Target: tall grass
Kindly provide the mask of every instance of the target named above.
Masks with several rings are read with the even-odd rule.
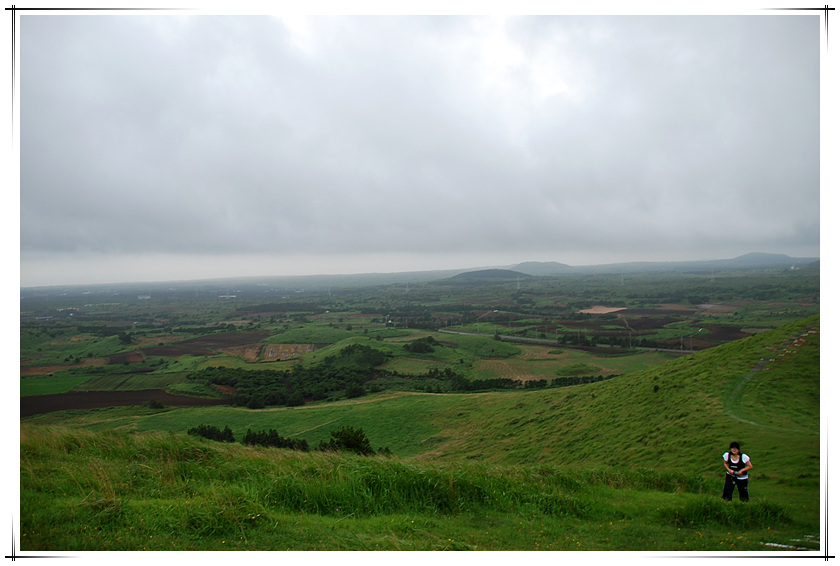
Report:
[[[725,502],[721,499],[709,497],[698,497],[661,510],[659,516],[662,520],[680,527],[697,526],[705,526],[710,525],[744,529],[751,528],[756,529],[777,527],[781,524],[787,524],[791,522],[791,518],[787,510],[781,505],[762,499],[752,501],[748,504],[743,504],[739,502]]]
[[[392,457],[367,457],[338,453],[308,453],[222,443],[171,433],[100,432],[23,424],[21,434],[21,549],[84,550],[251,548],[270,549],[317,547],[351,549],[386,548],[416,549],[445,548],[527,549],[538,543],[522,526],[540,524],[544,546],[566,544],[569,550],[586,538],[590,549],[648,549],[648,542],[633,535],[642,523],[657,533],[659,548],[679,548],[680,527],[701,525],[705,532],[721,534],[738,529],[749,535],[792,522],[783,505],[768,502],[724,504],[709,498],[710,483],[704,478],[645,469],[596,469],[549,466],[501,466],[478,462],[434,464]],[[402,534],[382,525],[396,521],[407,528]],[[579,533],[573,543],[559,536],[564,532]],[[601,536],[608,522],[613,538]],[[302,531],[291,535],[289,525],[296,524]],[[321,538],[324,531],[335,534],[328,541]]]
[[[56,427],[23,427],[21,443],[23,484],[36,492],[45,484],[90,501],[113,501],[121,497],[175,497],[187,495],[209,497],[219,485],[241,485],[238,495],[262,505],[291,511],[321,514],[452,513],[478,508],[506,511],[535,504],[544,512],[544,502],[555,500],[566,506],[569,493],[583,496],[592,486],[669,491],[702,491],[706,485],[702,478],[647,470],[595,470],[565,469],[548,466],[502,467],[477,462],[433,464],[389,457],[370,457],[316,452],[304,454],[280,450],[236,445],[219,446],[211,441],[164,433],[130,434],[113,430],[96,432]]]

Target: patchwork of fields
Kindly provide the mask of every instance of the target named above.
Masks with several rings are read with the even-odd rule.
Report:
[[[735,550],[754,551],[788,549],[798,539],[797,553],[819,547],[820,471],[819,272],[757,270],[714,274],[596,275],[481,282],[443,281],[410,286],[284,288],[242,283],[233,299],[211,286],[206,292],[170,284],[142,294],[118,290],[27,293],[20,301],[21,547],[25,550],[221,550],[374,550]],[[720,502],[720,455],[735,435],[757,465],[750,475],[754,501],[737,507]],[[362,456],[321,448],[338,432],[362,428],[378,455]],[[310,448],[301,451],[245,443],[252,431],[270,438],[268,431]],[[229,431],[233,443],[195,437],[186,431],[212,426]],[[666,470],[657,463],[673,453]]]

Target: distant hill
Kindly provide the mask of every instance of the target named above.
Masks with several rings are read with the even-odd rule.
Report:
[[[820,269],[820,258],[796,258],[782,254],[751,253],[730,259],[664,262],[634,262],[581,266],[571,266],[563,263],[529,261],[510,266],[405,272],[250,277],[181,281],[34,287],[22,287],[27,297],[74,294],[104,293],[110,295],[159,295],[179,290],[191,293],[208,292],[228,295],[233,289],[250,290],[263,294],[266,289],[284,289],[290,293],[306,290],[319,290],[343,287],[350,288],[381,285],[424,283],[434,281],[463,282],[498,282],[522,280],[530,276],[543,276],[671,272],[683,272],[773,268],[786,269]]]
[[[539,276],[563,274],[574,272],[575,268],[563,263],[553,262],[540,262],[532,261],[518,264],[510,268],[511,269],[525,274]]]
[[[581,266],[572,266],[555,262],[525,262],[510,267],[510,269],[536,276],[545,276],[569,274],[632,273],[655,272],[681,272],[741,269],[776,268],[784,269],[795,268],[799,269],[814,268],[819,269],[819,258],[796,258],[783,254],[775,254],[755,252],[729,259],[685,261],[661,262],[634,262]]]
[[[469,271],[451,277],[449,281],[461,283],[507,282],[527,279],[531,279],[531,275],[513,270],[501,269],[484,269],[486,270]]]

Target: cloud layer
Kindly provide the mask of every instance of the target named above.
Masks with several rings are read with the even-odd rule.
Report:
[[[800,255],[819,254],[819,18],[754,16],[620,17],[401,17],[133,16],[23,16],[21,24],[21,239],[22,283],[29,265],[78,257],[286,257],[286,271],[295,273],[291,258],[392,257],[456,257],[505,261],[548,259],[564,262],[727,257],[750,251],[778,251]],[[156,274],[160,280],[180,276],[172,271]]]

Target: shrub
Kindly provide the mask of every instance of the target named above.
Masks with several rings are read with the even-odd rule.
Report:
[[[222,430],[215,426],[202,424],[197,427],[192,428],[187,431],[188,435],[198,436],[221,442],[234,442],[234,437],[231,429],[227,426]]]
[[[434,353],[434,345],[438,345],[438,342],[430,336],[428,337],[414,340],[408,343],[403,346],[405,350],[411,353]]]
[[[307,441],[303,439],[296,440],[291,438],[281,437],[275,428],[267,431],[261,431],[253,432],[249,427],[243,440],[243,444],[250,445],[255,445],[280,448],[297,450],[307,452],[309,448]]]
[[[305,405],[305,400],[303,394],[299,391],[294,391],[288,398],[285,405],[292,407]]]
[[[319,450],[348,451],[363,455],[373,455],[374,451],[366,435],[362,430],[346,426],[330,433],[332,437],[329,442],[320,441]]]
[[[348,399],[362,397],[365,393],[365,389],[360,385],[356,384],[352,384],[347,386],[346,391],[346,396]]]

